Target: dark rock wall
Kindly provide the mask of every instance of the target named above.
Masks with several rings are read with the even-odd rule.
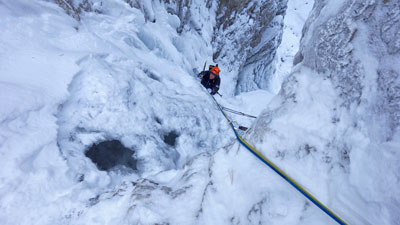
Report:
[[[228,67],[227,75],[232,76],[236,76],[237,83],[235,89],[236,94],[243,92],[259,89],[267,89],[269,84],[269,80],[274,71],[275,67],[273,61],[277,49],[281,41],[283,25],[283,18],[287,4],[287,0],[239,1],[231,1],[221,0],[217,14],[217,22],[214,34],[214,42],[215,52],[213,57],[215,61],[220,62]]]

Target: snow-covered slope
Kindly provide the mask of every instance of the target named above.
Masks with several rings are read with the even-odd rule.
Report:
[[[0,172],[0,218],[1,224],[49,224],[53,222],[54,216],[60,216],[65,207],[62,199],[74,188],[75,183],[65,175],[68,169],[64,161],[60,156],[57,144],[57,106],[68,97],[67,87],[72,78],[80,69],[75,63],[80,57],[84,56],[87,42],[85,34],[77,33],[74,27],[78,26],[75,20],[66,15],[58,6],[47,2],[28,3],[24,1],[1,1],[0,6],[1,22],[0,47],[0,83],[1,87],[0,96],[0,151],[2,168]]]
[[[225,120],[195,78],[206,60],[211,63],[217,40],[225,36],[216,37],[221,6],[227,1],[155,1],[140,0],[94,1],[41,1],[8,0],[0,2],[1,23],[0,44],[0,162],[3,166],[0,172],[0,224],[249,224],[335,224],[335,222],[236,142]],[[275,77],[268,89],[281,92],[273,98],[270,92],[258,90],[233,97],[239,66],[227,63],[235,56],[218,57],[222,70],[221,97],[215,97],[225,106],[259,116],[256,121],[231,115],[239,124],[253,127],[243,137],[274,162],[349,224],[399,224],[399,116],[399,53],[398,38],[400,7],[395,1],[353,1],[316,0],[303,32],[303,37],[293,70],[287,64],[274,61],[275,48],[266,61],[276,62],[282,77]],[[106,171],[99,170],[85,154],[92,145],[107,140],[118,140],[132,151],[132,156],[137,162],[137,170],[119,167]],[[251,1],[248,5],[271,4],[271,17],[278,19],[272,36],[279,40],[282,27],[302,26],[304,20],[291,20],[298,14],[303,19],[307,14],[309,1],[289,0],[288,18],[283,18],[286,1]],[[293,30],[293,36],[288,38],[286,29],[277,56],[292,61],[300,30]],[[226,49],[236,50],[235,40],[226,40]],[[287,77],[281,89],[279,83]]]
[[[399,86],[398,71],[400,71],[398,41],[400,6],[396,1],[355,1],[317,1],[306,24],[300,50],[295,60],[296,66],[293,73],[285,82],[280,93],[262,114],[248,138],[254,143],[287,172],[294,175],[304,184],[308,184],[312,191],[335,210],[350,224],[399,224],[399,187],[399,143],[398,122]]]
[[[178,36],[176,29],[179,25],[179,19],[174,15],[168,14],[163,4],[152,4],[157,23],[146,22],[140,10],[125,5],[124,16],[120,14],[121,6],[103,6],[103,11],[106,15],[89,14],[85,17],[81,16],[83,24],[113,50],[82,58],[78,63],[82,68],[71,83],[69,89],[71,95],[59,111],[59,143],[63,154],[81,158],[86,147],[100,140],[115,139],[122,140],[126,146],[134,149],[140,173],[154,172],[179,167],[195,154],[213,149],[216,143],[224,144],[223,135],[216,135],[218,130],[226,130],[226,126],[214,115],[214,109],[210,109],[206,94],[193,76],[191,66],[195,66],[197,61],[191,59],[189,53],[185,55],[185,47],[204,48],[205,41],[199,38],[199,43],[185,42],[186,36]],[[179,136],[177,145],[172,147],[164,143],[163,136],[173,131]],[[77,167],[78,171],[82,172],[81,164],[70,160],[72,167]],[[115,8],[115,13],[104,10],[109,8]],[[200,54],[194,51],[191,54]]]
[[[169,6],[154,1],[149,8],[136,8],[123,1],[105,2],[92,5],[89,12],[79,15],[80,22],[70,17],[56,4],[44,1],[31,2],[23,1],[5,1],[0,4],[2,18],[1,49],[1,163],[4,167],[0,173],[0,218],[1,224],[66,224],[91,206],[96,196],[120,186],[123,180],[135,181],[138,177],[169,169],[178,169],[192,157],[203,152],[209,152],[228,143],[233,137],[225,134],[230,129],[216,114],[209,97],[195,78],[193,68],[200,70],[205,61],[212,55],[211,41],[213,19],[209,16],[215,9],[200,3],[193,6],[210,12],[197,18],[197,23],[210,24],[203,28],[203,35],[198,34],[199,30],[187,28],[179,35],[180,20],[177,16],[167,12]],[[94,143],[115,138],[133,150],[132,154],[137,161],[138,170],[132,173],[122,170],[107,172],[98,170],[95,164],[83,154]],[[165,139],[170,134],[177,134],[176,143],[169,145]],[[154,15],[156,21],[150,19]]]

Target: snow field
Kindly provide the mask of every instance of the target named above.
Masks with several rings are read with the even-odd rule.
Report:
[[[138,175],[115,171],[109,173],[98,171],[94,164],[82,154],[92,143],[111,138],[120,139],[124,144],[133,148],[139,161],[139,171],[143,177],[168,169],[179,168],[195,155],[224,145],[231,137],[224,138],[216,134],[230,128],[215,116],[216,109],[209,107],[213,104],[193,76],[193,67],[201,66],[211,49],[203,46],[205,36],[201,37],[188,31],[183,35],[199,42],[186,42],[174,31],[179,25],[179,18],[167,13],[162,5],[153,5],[157,23],[146,22],[141,11],[129,7],[121,1],[95,6],[104,11],[101,15],[88,14],[83,16],[80,25],[51,2],[30,3],[22,1],[10,2],[0,4],[6,23],[1,23],[5,31],[1,35],[1,59],[1,101],[1,146],[2,164],[7,168],[1,171],[0,220],[4,224],[61,224],[72,221],[76,224],[115,224],[144,219],[150,212],[138,207],[132,220],[124,217],[133,203],[128,198],[106,200],[97,196],[107,190],[113,190],[116,186],[123,188],[125,180],[138,180]],[[163,142],[162,135],[174,130],[180,135],[174,148],[170,147]],[[109,203],[127,207],[111,219]],[[150,218],[165,218],[169,207],[165,207],[163,216]],[[184,201],[178,201],[176,208],[183,208]],[[161,206],[153,208],[153,212],[159,211]],[[164,207],[171,198],[166,196]],[[102,210],[105,217],[97,217]],[[106,203],[98,205],[97,200]],[[197,207],[198,200],[192,205]]]

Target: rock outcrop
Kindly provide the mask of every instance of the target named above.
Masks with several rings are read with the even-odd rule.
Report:
[[[400,81],[399,77],[400,65],[399,37],[400,33],[400,4],[396,1],[361,0],[339,1],[317,0],[304,28],[300,49],[295,59],[295,70],[284,83],[279,94],[257,120],[248,137],[254,143],[264,149],[268,149],[267,156],[278,161],[278,165],[286,166],[290,164],[303,172],[287,169],[288,173],[301,173],[311,178],[312,171],[303,167],[311,161],[318,171],[318,175],[311,179],[323,183],[336,192],[329,197],[331,202],[346,208],[348,215],[341,213],[349,219],[348,223],[357,224],[379,223],[397,224],[399,206],[394,207],[400,200],[397,196],[399,192],[394,186],[388,185],[388,181],[394,181],[399,176],[397,163],[399,155],[395,149],[399,142],[399,125]],[[377,218],[372,215],[378,207],[387,214],[383,217]],[[385,167],[385,178],[379,172]],[[361,202],[365,202],[364,208],[360,208]],[[346,179],[337,179],[339,174]],[[314,187],[314,191],[318,192],[318,187]],[[363,189],[368,183],[368,190]]]
[[[277,48],[281,41],[283,25],[283,19],[288,1],[269,0],[257,1],[246,0],[248,1],[221,1],[218,10],[216,28],[214,32],[214,42],[215,49],[213,58],[222,64],[227,66],[228,71],[225,73],[235,77],[233,79],[237,80],[236,85],[234,88],[236,94],[253,90],[262,89],[267,89],[269,84],[270,78],[274,71],[275,67],[273,61]]]

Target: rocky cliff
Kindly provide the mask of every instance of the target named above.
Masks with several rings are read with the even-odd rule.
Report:
[[[281,92],[262,114],[248,137],[259,146],[272,152],[267,153],[271,158],[275,158],[284,168],[289,163],[303,169],[306,162],[313,161],[315,168],[302,170],[305,182],[323,182],[328,189],[335,190],[330,199],[333,205],[339,206],[337,210],[352,224],[397,224],[399,219],[397,214],[399,201],[397,189],[388,183],[397,183],[399,154],[395,146],[399,146],[399,88],[400,81],[398,77],[399,66],[400,4],[396,1],[316,1],[312,11],[304,27],[300,50],[296,56],[294,71],[284,83]],[[311,179],[315,169],[321,174]],[[345,179],[337,179],[338,174],[344,175]],[[378,211],[380,216],[372,215]]]
[[[214,44],[215,48],[213,58],[222,65],[226,65],[226,73],[229,78],[234,80],[234,93],[237,94],[244,92],[260,89],[268,89],[270,80],[275,68],[273,61],[278,47],[281,41],[283,25],[283,20],[287,4],[287,1],[276,0],[265,0],[261,1],[221,1],[218,10],[216,27],[214,31]]]
[[[212,60],[219,64],[223,71],[224,81],[228,94],[235,94],[260,89],[269,89],[271,78],[275,70],[275,65],[274,61],[276,50],[280,44],[282,35],[283,21],[288,0],[270,0],[256,1],[252,0],[242,1],[226,1],[208,0],[203,3],[193,3],[193,1],[173,0],[164,0],[163,2],[168,12],[178,16],[180,23],[176,30],[183,36],[193,32],[204,39],[206,45],[212,45]],[[70,15],[79,20],[82,13],[92,11],[100,13],[104,10],[101,2],[84,0],[80,1],[65,1],[57,0],[56,2]],[[155,1],[125,0],[129,5],[142,11],[146,21],[157,22],[157,13],[154,9]],[[197,69],[199,64],[191,66]]]

